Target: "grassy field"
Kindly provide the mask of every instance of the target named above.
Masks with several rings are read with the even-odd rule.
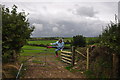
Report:
[[[30,55],[31,56],[35,54],[36,53],[54,53],[54,49],[52,48],[48,49],[45,47],[41,47],[31,46],[25,45],[22,49],[22,51],[20,55],[23,56],[29,56]]]
[[[90,45],[94,44],[93,45],[99,44],[96,42],[100,42],[97,40],[100,38],[96,37],[86,37],[86,41],[87,45],[92,44]]]
[[[41,40],[37,41],[28,41],[29,44],[39,44],[50,45],[50,43],[54,43],[58,40]],[[70,46],[70,44],[65,44],[65,46]],[[65,39],[68,40],[70,39]]]
[[[86,41],[93,40],[95,40],[99,38],[97,37],[86,37]]]
[[[47,45],[47,44],[56,42],[58,40],[41,40],[39,41],[28,41],[28,43],[33,44],[42,44]]]

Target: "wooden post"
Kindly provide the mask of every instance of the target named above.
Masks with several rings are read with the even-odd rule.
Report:
[[[113,76],[111,77],[115,78],[115,54],[113,54]]]
[[[75,60],[75,46],[72,46],[72,66],[74,66]]]
[[[117,78],[118,76],[118,66],[119,68],[118,62],[119,64],[118,59],[118,55],[114,54],[113,55],[113,78]]]
[[[89,49],[88,47],[86,53],[87,51],[87,59],[86,66],[86,70],[90,69],[89,68]]]

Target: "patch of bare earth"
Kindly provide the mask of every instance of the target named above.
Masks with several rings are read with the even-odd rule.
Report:
[[[37,58],[36,57],[31,58],[28,63],[26,72],[25,73],[24,79],[25,78],[84,78],[82,74],[79,72],[75,73],[68,71],[70,70],[65,69],[66,64],[60,61],[61,60],[56,60],[59,59],[55,57],[54,54],[49,56],[43,57],[38,58],[36,59],[38,60],[42,60],[45,62],[41,63],[35,63],[31,61]]]

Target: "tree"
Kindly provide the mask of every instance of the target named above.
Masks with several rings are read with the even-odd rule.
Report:
[[[115,52],[119,54],[120,54],[119,52],[120,50],[120,34],[119,36],[120,32],[120,23],[116,23],[118,24],[111,22],[111,24],[108,24],[108,25],[104,31],[103,32],[101,36],[100,34],[101,44],[102,44],[108,47],[114,51]]]
[[[73,40],[71,41],[73,46],[77,46],[76,47],[78,46],[81,47],[85,47],[86,43],[86,41],[85,37],[84,37],[81,35],[75,35],[77,36],[73,36]]]
[[[111,52],[113,55],[113,66],[114,64],[113,69],[113,78],[117,78],[120,77],[119,73],[120,75],[120,23],[114,23],[112,22],[109,24],[108,25],[104,31],[103,32],[101,36],[100,34],[101,44],[105,45],[103,46],[108,46],[106,47],[110,48]]]
[[[3,32],[2,37],[2,49],[3,59],[8,59],[6,60],[12,59],[16,60],[18,55],[19,55],[20,52],[22,47],[26,44],[28,38],[29,40],[31,33],[34,29],[33,25],[31,28],[30,25],[27,18],[26,19],[27,15],[25,15],[25,12],[19,12],[18,14],[17,10],[17,6],[15,5],[13,5],[12,9],[10,12],[9,8],[7,8],[3,7],[2,10],[2,34]]]

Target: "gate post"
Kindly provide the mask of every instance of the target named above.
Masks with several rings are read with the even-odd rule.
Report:
[[[86,66],[86,70],[90,69],[89,68],[89,49],[88,47],[86,53],[87,51],[87,57]]]
[[[111,77],[116,78],[120,77],[118,76],[119,74],[119,70],[118,72],[119,68],[119,59],[118,55],[114,53],[113,56],[113,76]]]
[[[75,46],[72,46],[72,66],[74,66],[75,60]]]

